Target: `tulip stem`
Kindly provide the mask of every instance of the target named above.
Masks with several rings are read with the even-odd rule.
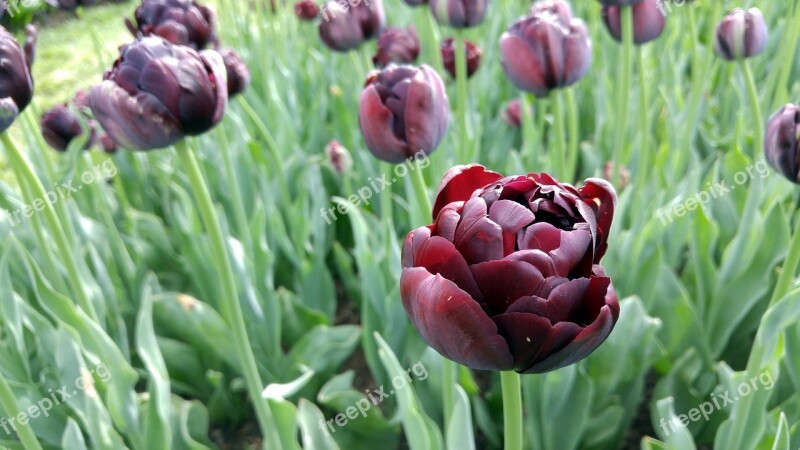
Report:
[[[572,175],[567,173],[568,160],[567,153],[567,148],[564,133],[564,128],[563,107],[560,89],[554,89],[550,92],[550,96],[554,127],[552,139],[555,143],[549,153],[551,156],[551,163],[558,178],[571,182]]]
[[[567,109],[568,137],[568,154],[569,158],[567,168],[567,172],[572,179],[567,181],[574,181],[578,176],[577,172],[579,155],[579,122],[577,106],[575,100],[573,89],[567,87],[565,90]]]
[[[639,46],[637,50],[639,71],[640,101],[640,106],[639,119],[641,127],[642,136],[641,145],[638,152],[639,162],[639,167],[636,174],[637,179],[644,180],[648,166],[648,162],[651,151],[649,147],[649,130],[648,107],[648,94],[647,83],[645,82],[646,66],[646,60],[643,46]]]
[[[383,186],[381,193],[381,207],[380,207],[382,219],[385,225],[389,226],[393,229],[392,198],[391,182]],[[390,164],[382,161],[379,165],[381,171],[381,175],[387,174],[387,177],[391,175],[393,166]],[[348,190],[348,196],[352,193]]]
[[[445,436],[451,420],[454,401],[454,385],[455,381],[454,377],[455,371],[455,363],[447,358],[442,358],[442,383],[443,405],[444,426]]]
[[[527,160],[535,166],[535,161],[536,131],[537,129],[533,112],[531,99],[533,96],[523,92],[520,99],[523,140],[520,151],[523,161]]]
[[[251,252],[254,251],[252,237],[244,207],[244,203],[241,191],[234,167],[232,153],[232,149],[226,131],[222,127],[218,127],[218,131],[222,144],[221,152],[222,156],[225,173],[231,190],[233,207],[234,213],[239,230],[240,238],[244,243],[246,249]]]
[[[17,414],[16,412],[21,410],[17,401],[16,397],[10,387],[5,377],[0,373],[0,404],[5,412],[12,417]],[[28,421],[18,421],[16,425],[16,432],[25,450],[43,450],[37,438]]]
[[[615,145],[613,151],[615,156],[613,161],[617,170],[614,178],[619,180],[619,171],[626,162],[628,154],[625,148],[625,141],[628,119],[628,112],[629,94],[632,71],[633,29],[633,15],[631,6],[620,6],[622,37],[622,52],[617,90],[616,135]]]
[[[19,149],[10,136],[8,132],[0,133],[0,137],[9,157],[9,161],[13,168],[16,176],[20,178],[20,184],[28,188],[23,190],[27,197],[26,201],[30,206],[35,200],[44,201],[45,205],[42,210],[49,230],[53,237],[67,272],[68,279],[77,302],[87,315],[97,323],[100,324],[97,314],[83,287],[75,259],[77,254],[71,247],[57,214],[53,203],[47,201],[48,197],[43,185],[29,162]],[[41,248],[41,252],[47,252],[47,246]]]
[[[471,141],[467,123],[467,104],[468,100],[467,79],[467,47],[466,40],[460,30],[455,33],[454,45],[456,68],[457,98],[457,117],[459,129],[459,148],[457,152],[457,164],[466,164],[471,162],[467,160],[471,154],[470,145]]]
[[[432,212],[432,208],[431,203],[428,197],[427,186],[422,171],[423,169],[418,163],[411,166],[413,174],[413,186],[416,198],[416,202],[418,207],[421,212],[420,219],[423,223],[427,223]]]
[[[264,447],[269,449],[280,448],[280,442],[276,432],[277,428],[273,420],[269,405],[261,395],[264,388],[247,333],[246,324],[239,300],[236,283],[218,216],[206,183],[197,160],[184,139],[175,145],[179,157],[187,173],[198,204],[198,209],[208,231],[214,259],[214,264],[221,279],[222,300],[219,304],[223,314],[231,329],[240,364],[264,439]]]
[[[521,450],[523,437],[522,428],[522,412],[521,389],[520,376],[517,372],[511,371],[501,371],[501,379],[503,402],[504,426],[504,450]]]
[[[755,159],[761,150],[762,152],[764,135],[763,128],[764,125],[762,112],[756,86],[750,65],[747,59],[743,59],[742,62],[742,70],[744,75],[748,93],[754,115],[754,124],[755,136],[753,140],[753,149],[752,156]]]

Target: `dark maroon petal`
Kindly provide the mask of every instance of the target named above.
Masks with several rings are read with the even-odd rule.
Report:
[[[434,224],[434,233],[454,243],[456,230],[461,218],[461,212],[463,208],[464,202],[454,202],[449,204],[439,211],[439,213]]]
[[[462,213],[462,217],[455,234],[454,244],[470,265],[485,261],[503,259],[503,240],[501,227],[487,217],[485,202],[479,197],[470,200],[465,204]]]
[[[508,308],[508,312],[522,312],[534,314],[549,319],[552,324],[564,321],[572,321],[571,317],[575,311],[579,308],[584,299],[590,284],[589,279],[581,278],[562,283],[553,289],[546,299],[538,295],[521,298]]]
[[[476,164],[454,166],[445,175],[438,189],[436,198],[433,209],[432,216],[435,219],[438,215],[440,210],[446,205],[452,202],[459,201],[467,201],[475,190],[486,186],[502,178],[502,175],[488,170],[483,166]]]
[[[597,223],[597,238],[594,259],[594,263],[599,263],[607,248],[607,241],[612,224],[614,212],[617,204],[617,195],[615,190],[611,184],[605,180],[597,178],[590,178],[584,181],[584,185],[578,191],[587,204],[594,210]]]
[[[414,248],[414,267],[425,267],[431,274],[439,274],[453,282],[477,301],[482,302],[483,298],[471,271],[463,257],[451,242],[441,237],[435,236],[424,240]],[[415,235],[414,241],[418,240]],[[418,234],[424,235],[424,232]]]
[[[520,249],[538,249],[548,253],[554,263],[559,275],[566,276],[571,272],[591,249],[591,235],[588,230],[582,228],[570,231],[561,230],[546,222],[539,222],[527,228],[524,232],[519,234],[518,244]]]
[[[402,268],[414,266],[415,255],[422,244],[425,240],[429,239],[431,235],[431,231],[429,227],[420,227],[408,233],[404,241],[401,253]]]
[[[437,148],[445,134],[449,123],[450,113],[449,101],[441,78],[428,65],[422,65],[416,75],[410,81],[405,102],[404,114],[398,116],[404,119],[404,133],[407,144],[407,158],[415,153],[421,151],[428,155]]]
[[[526,296],[537,295],[545,282],[541,273],[533,266],[524,262],[508,260],[496,260],[470,265],[474,279],[483,295],[484,301],[493,315],[505,312],[516,300]]]
[[[523,250],[517,251],[509,255],[503,259],[518,261],[524,261],[536,267],[544,277],[551,277],[557,275],[557,270],[555,264],[550,256],[546,253],[537,249],[532,250]]]
[[[503,229],[504,255],[509,255],[514,251],[516,242],[516,235],[520,230],[534,221],[535,217],[533,213],[527,208],[518,203],[508,200],[500,200],[493,202],[489,210],[489,218]]]
[[[391,110],[384,104],[377,89],[373,86],[368,86],[361,94],[359,114],[360,125],[365,142],[376,157],[384,161],[395,163],[402,162],[407,156],[407,147],[406,143],[398,139],[393,131],[395,124],[395,117]]]
[[[515,370],[527,367],[537,360],[546,348],[548,337],[553,329],[548,319],[533,314],[509,312],[492,317],[497,327],[499,333],[506,341],[513,357]]]
[[[404,308],[425,342],[445,357],[474,369],[499,371],[508,370],[514,367],[514,361],[507,343],[498,333],[497,327],[476,302],[452,282],[439,275],[432,275],[423,268],[404,268],[401,276],[400,289]]]

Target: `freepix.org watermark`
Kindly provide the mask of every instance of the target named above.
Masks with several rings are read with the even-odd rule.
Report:
[[[329,225],[334,221],[338,220],[337,212],[341,215],[348,214],[352,208],[357,208],[360,204],[369,205],[369,200],[374,195],[379,193],[410,173],[411,171],[423,169],[430,165],[430,161],[424,151],[421,150],[405,160],[403,163],[395,165],[391,174],[383,173],[380,178],[375,179],[368,177],[368,184],[358,189],[356,194],[350,195],[347,199],[349,204],[340,203],[327,209],[321,207],[320,211],[321,215]],[[390,174],[394,176],[389,179]]]
[[[326,433],[334,433],[337,431],[336,427],[345,427],[349,421],[357,419],[359,416],[366,417],[369,410],[374,406],[376,406],[392,396],[398,391],[405,388],[412,383],[414,379],[422,381],[428,378],[428,372],[421,360],[408,368],[405,373],[394,377],[391,384],[393,388],[386,392],[386,388],[383,385],[373,391],[365,390],[367,396],[357,401],[352,405],[346,408],[344,413],[340,413],[327,421],[323,419],[319,421],[319,428]]]
[[[662,418],[660,420],[659,425],[665,436],[677,431],[681,427],[686,427],[691,423],[696,422],[700,420],[707,421],[714,412],[725,408],[743,398],[758,390],[762,387],[766,390],[771,390],[774,386],[774,381],[770,372],[766,371],[756,376],[755,376],[737,386],[735,392],[731,392],[727,390],[721,393],[712,393],[710,401],[704,402],[696,407],[689,410],[687,414],[679,414],[669,422]]]
[[[337,0],[324,7],[321,12],[323,20],[327,22],[337,18],[337,13],[345,14],[350,7],[356,7],[363,4],[365,6],[369,8],[370,4],[369,0]]]

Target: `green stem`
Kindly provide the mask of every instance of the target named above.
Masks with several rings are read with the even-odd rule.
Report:
[[[753,141],[754,146],[752,155],[755,160],[763,148],[763,144],[764,134],[763,129],[764,125],[763,120],[763,116],[756,86],[750,65],[748,60],[746,59],[742,61],[742,68],[746,83],[752,110],[754,114],[754,123],[755,137]]]
[[[769,304],[771,306],[786,295],[789,291],[800,263],[800,228],[796,228],[793,234],[789,249],[783,264]]]
[[[504,435],[504,450],[522,450],[522,409],[521,392],[520,375],[513,371],[504,371],[500,373],[501,379],[503,402],[504,425],[505,429]]]
[[[617,85],[617,107],[615,125],[616,123],[616,137],[614,149],[614,163],[617,168],[617,174],[619,174],[619,170],[626,162],[628,154],[625,148],[625,142],[628,120],[628,109],[630,85],[632,72],[633,27],[632,7],[627,6],[620,7],[622,35],[622,52],[619,76],[619,82]]]
[[[455,371],[455,363],[447,358],[442,358],[442,384],[444,425],[445,435],[451,419],[454,401]]]
[[[225,173],[231,192],[234,212],[238,228],[239,235],[248,251],[253,251],[253,243],[248,220],[245,212],[243,199],[237,177],[234,168],[232,153],[232,148],[229,142],[227,134],[223,128],[219,126],[218,134],[222,143],[221,151]]]
[[[648,166],[648,161],[652,151],[649,147],[649,139],[650,135],[648,113],[649,104],[648,101],[648,93],[647,84],[645,80],[646,70],[644,50],[644,46],[639,46],[637,52],[638,56],[640,95],[640,104],[639,119],[642,134],[641,145],[638,152],[639,160],[639,168],[636,175],[637,179],[644,179]]]
[[[219,219],[206,183],[202,175],[200,165],[184,139],[176,145],[177,153],[187,173],[198,204],[198,208],[208,231],[216,268],[220,278],[222,293],[221,309],[230,326],[239,361],[264,439],[265,448],[275,449],[281,447],[269,405],[261,394],[264,389],[246,330],[246,324],[237,293],[236,281],[230,261]]]
[[[556,174],[556,178],[568,181],[571,181],[571,174],[567,174],[567,167],[568,163],[567,148],[564,133],[564,129],[563,108],[560,89],[555,89],[550,92],[550,96],[553,119],[554,123],[552,141],[554,141],[550,152],[552,165]]]
[[[467,123],[467,105],[468,101],[467,78],[467,51],[466,40],[460,30],[455,33],[454,46],[456,60],[457,106],[457,113],[459,140],[459,148],[456,153],[458,158],[456,162],[459,164],[465,164],[470,162],[466,160],[471,153],[470,150],[471,139]]]
[[[536,137],[536,131],[535,120],[532,107],[532,103],[530,100],[533,96],[526,93],[522,93],[520,99],[522,127],[523,141],[521,151],[522,160],[527,162],[533,166],[535,162],[534,158],[537,138]]]
[[[418,164],[413,166],[409,169],[414,172],[413,177],[413,186],[416,198],[418,209],[421,212],[420,219],[425,223],[431,220],[432,208],[427,191],[427,186],[422,171],[423,170]]]
[[[381,217],[384,223],[393,228],[392,208],[393,208],[391,197],[392,199],[392,192],[391,183],[384,186],[381,192]],[[379,165],[382,174],[391,174],[392,172],[393,165],[382,161]],[[348,191],[348,195],[353,193]]]
[[[44,201],[43,214],[55,242],[63,263],[66,269],[70,285],[79,305],[95,322],[100,323],[97,314],[84,289],[75,259],[77,254],[71,247],[52,203],[47,200],[47,194],[40,180],[35,173],[32,167],[26,158],[20,151],[7,132],[0,134],[0,138],[9,156],[10,162],[14,168],[15,174],[18,178],[23,179],[29,189],[27,201],[30,206],[36,200]],[[48,251],[45,246],[41,251]]]
[[[772,106],[774,110],[788,101],[787,96],[788,96],[787,87],[792,68],[794,65],[797,43],[800,38],[800,20],[796,19],[800,11],[800,3],[795,2],[794,11],[790,17],[796,18],[791,20],[792,24],[789,31],[789,35],[781,39],[781,49],[776,60],[782,62],[776,80],[775,95]]]
[[[577,177],[578,163],[580,151],[579,146],[579,122],[577,106],[574,95],[574,90],[566,87],[565,91],[567,107],[568,141],[568,158],[567,173],[572,179],[566,181],[574,181]]]
[[[10,416],[17,415],[16,411],[21,411],[16,398],[13,393],[5,377],[0,373],[0,403],[6,413]],[[43,450],[37,438],[30,425],[27,421],[24,424],[17,420],[16,427],[16,432],[26,450]]]

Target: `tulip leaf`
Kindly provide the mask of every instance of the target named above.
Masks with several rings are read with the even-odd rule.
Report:
[[[667,450],[695,450],[696,446],[693,438],[688,429],[675,413],[673,406],[673,399],[668,397],[660,400],[656,402],[656,409],[658,413],[658,426],[656,431],[666,444],[664,448]]]
[[[471,411],[469,399],[465,391],[460,385],[456,385],[454,390],[455,398],[453,409],[451,412],[451,419],[448,424],[446,441],[448,450],[475,450],[475,441],[473,431]]]
[[[317,406],[301,397],[298,407],[298,418],[302,443],[304,449],[335,450],[341,449],[336,443],[326,425],[324,416]]]

